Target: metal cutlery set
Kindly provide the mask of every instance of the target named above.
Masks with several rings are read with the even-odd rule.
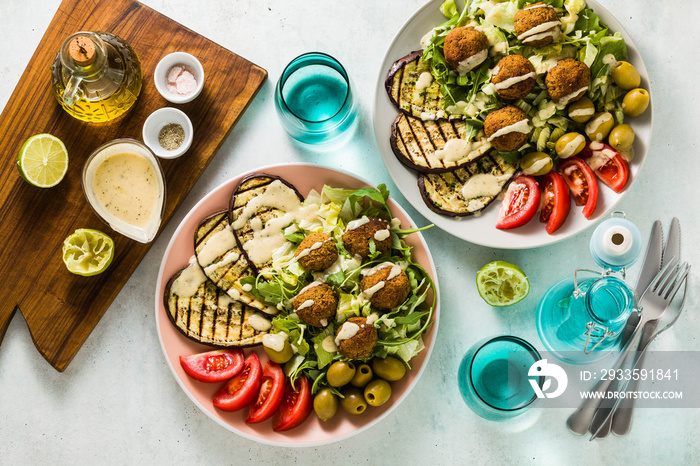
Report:
[[[622,338],[623,344],[622,351],[612,370],[634,371],[643,367],[646,352],[655,338],[673,325],[681,314],[686,294],[687,278],[690,267],[687,263],[680,261],[680,225],[678,219],[674,218],[671,225],[665,247],[663,243],[662,225],[659,221],[654,222],[638,281],[634,289],[636,295],[639,299],[636,308],[627,321]],[[574,433],[580,435],[590,432],[590,440],[606,437],[611,431],[619,436],[626,435],[630,430],[635,401],[632,397],[618,397],[606,398],[602,396],[587,398],[567,420],[567,426]],[[598,394],[606,392],[627,392],[636,390],[638,381],[633,378],[628,381],[620,379],[608,378],[600,380],[591,391]],[[672,303],[680,290],[681,295],[672,308]]]

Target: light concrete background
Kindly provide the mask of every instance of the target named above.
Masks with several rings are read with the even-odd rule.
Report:
[[[192,404],[173,379],[160,350],[154,322],[154,292],[157,273],[166,246],[178,222],[201,197],[232,176],[268,163],[309,162],[350,170],[376,184],[386,182],[395,197],[421,225],[425,220],[402,199],[379,158],[372,129],[371,108],[379,65],[394,34],[424,0],[366,1],[146,0],[147,5],[267,69],[270,77],[199,181],[64,374],[51,369],[35,349],[20,313],[15,316],[0,347],[0,464],[535,464],[693,464],[700,461],[700,417],[697,409],[651,409],[638,411],[631,435],[594,442],[569,434],[563,423],[571,410],[542,410],[532,426],[490,423],[475,416],[460,400],[455,376],[461,356],[472,343],[491,334],[510,333],[522,336],[543,350],[535,329],[534,308],[549,284],[568,275],[574,266],[594,266],[587,249],[592,229],[562,243],[535,250],[503,251],[471,245],[434,228],[425,233],[440,274],[442,305],[438,337],[429,366],[410,396],[380,424],[350,439],[317,448],[276,448],[246,440],[217,425]],[[683,257],[700,267],[697,180],[699,169],[697,138],[700,121],[695,79],[700,73],[697,52],[700,42],[694,20],[700,16],[700,2],[600,0],[634,38],[649,71],[655,110],[653,139],[644,168],[620,206],[647,237],[653,219],[661,219],[666,227],[674,215],[683,222]],[[297,54],[316,49],[336,56],[352,74],[360,106],[360,125],[356,139],[339,154],[318,154],[290,140],[278,123],[272,99],[274,85],[285,64]],[[60,2],[56,0],[0,0],[0,108],[4,107]],[[498,259],[515,262],[528,272],[532,285],[530,296],[512,308],[492,309],[479,299],[474,284],[475,272],[485,263]],[[656,349],[700,351],[697,274],[692,279],[686,312],[678,326],[660,337]],[[15,154],[3,154],[4,163],[14,163]]]

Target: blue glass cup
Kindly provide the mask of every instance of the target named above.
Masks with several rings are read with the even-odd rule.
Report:
[[[283,128],[294,138],[307,144],[324,144],[336,140],[352,126],[355,119],[356,107],[350,79],[344,67],[332,56],[319,52],[311,52],[299,56],[289,63],[278,80],[275,91],[275,106]]]
[[[503,421],[524,414],[537,397],[528,377],[528,371],[533,364],[540,360],[540,355],[532,345],[519,337],[504,335],[482,340],[471,347],[464,356],[458,369],[458,382],[461,396],[470,409],[483,418],[493,421]],[[541,388],[544,382],[544,377],[532,377]]]

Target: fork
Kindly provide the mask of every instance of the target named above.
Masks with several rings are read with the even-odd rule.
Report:
[[[664,269],[669,268],[674,270],[660,283],[652,282],[645,294],[649,294],[644,304],[650,307],[663,308],[661,315],[666,316],[665,312],[684,283],[687,291],[687,276],[691,267],[685,262],[677,266],[669,267],[677,262],[672,259]],[[619,436],[625,435],[629,430],[633,405],[621,404],[625,399],[618,397],[612,407],[606,408],[609,412],[597,426],[591,425],[591,440],[607,435],[606,427],[613,416],[622,416],[624,422],[620,422],[624,428],[612,429]],[[635,359],[631,366],[631,371],[643,364],[645,354],[651,343],[657,336],[670,328],[676,322],[682,311],[687,294],[684,291],[683,301],[676,311],[674,315],[668,317],[674,317],[660,329],[655,332],[641,342],[637,353],[632,353],[628,356]],[[619,392],[623,392],[634,388],[633,381],[629,381]],[[646,326],[659,324],[661,317],[647,322]]]
[[[687,275],[689,268],[688,264],[684,263],[676,267],[678,261],[674,258],[667,263],[656,276],[640,300],[640,308],[644,310],[642,318],[629,342],[635,341],[641,332],[645,323],[658,320],[669,306]],[[593,396],[584,401],[575,412],[571,414],[567,420],[567,425],[570,431],[579,435],[584,435],[589,428],[597,410],[604,399]],[[612,379],[601,379],[591,391],[597,393],[602,393],[606,391],[611,383]],[[628,343],[613,369],[619,369],[629,354],[632,346]],[[612,415],[612,409],[608,415]],[[593,434],[594,438],[597,431]]]

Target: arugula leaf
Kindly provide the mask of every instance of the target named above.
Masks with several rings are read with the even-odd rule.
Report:
[[[588,35],[592,33],[596,33],[607,29],[607,27],[603,27],[600,22],[600,18],[591,8],[586,8],[579,14],[578,19],[575,24],[575,30],[580,30],[584,36]]]
[[[517,165],[520,159],[520,152],[516,151],[498,151],[499,155],[501,155],[508,163],[512,164]]]
[[[338,287],[342,286],[346,278],[344,271],[339,271],[329,275],[325,278],[325,282],[332,287]]]
[[[420,321],[422,317],[424,317],[430,313],[427,311],[420,312],[415,312],[410,314],[406,316],[399,316],[394,319],[394,323],[401,325],[412,325]]]
[[[286,240],[296,244],[299,244],[306,236],[305,232],[301,229],[297,229],[295,232],[287,234],[285,232],[284,237]]]

